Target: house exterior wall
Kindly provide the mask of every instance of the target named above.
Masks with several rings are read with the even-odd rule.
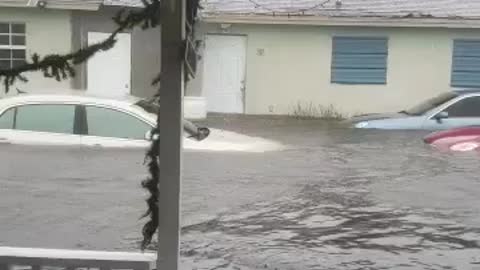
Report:
[[[161,42],[160,27],[152,29],[144,30],[136,27],[131,33],[131,44],[132,48],[131,57],[131,90],[133,95],[141,97],[150,97],[156,93],[156,87],[151,85],[152,79],[157,75],[160,70],[160,46]],[[73,11],[73,33],[72,38],[75,50],[88,45],[88,32],[98,32],[111,33],[116,27],[115,23],[111,20],[119,9],[112,7],[104,7],[97,11]],[[87,85],[87,64],[83,64],[78,67],[78,75],[74,80],[74,87],[78,89],[86,89]]]
[[[450,84],[453,38],[474,38],[480,36],[480,30],[439,29],[429,28],[379,28],[351,27],[299,26],[271,25],[233,25],[227,30],[222,30],[218,24],[204,24],[199,27],[200,34],[247,35],[247,50],[245,106],[247,114],[292,114],[298,105],[305,108],[311,105],[332,106],[344,115],[375,112],[398,111],[441,92],[451,90]],[[351,85],[330,83],[332,50],[332,36],[378,36],[388,38],[387,83],[383,85]],[[200,95],[201,77],[191,84],[198,87],[189,90],[192,95]],[[261,49],[263,54],[256,53]]]
[[[0,22],[17,22],[26,24],[26,36],[27,58],[29,58],[33,53],[37,53],[42,56],[53,53],[67,53],[72,50],[71,33],[71,12],[63,10],[56,10],[29,8],[10,8],[2,7],[0,10]],[[43,90],[62,89],[66,89],[71,88],[71,80],[66,80],[59,82],[51,78],[45,78],[41,72],[32,72],[24,75],[30,80],[26,83],[18,82],[12,87],[13,93],[16,87],[23,91],[34,92]],[[5,91],[0,91],[2,96]]]

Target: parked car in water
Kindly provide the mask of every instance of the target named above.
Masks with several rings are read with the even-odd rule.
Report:
[[[462,152],[473,151],[480,151],[480,129],[479,125],[474,127],[455,128],[443,131],[439,131],[428,135],[424,138],[424,142],[438,149],[442,150]]]
[[[409,109],[394,113],[388,113],[370,114],[357,116],[350,119],[350,123],[356,128],[367,129],[389,129],[418,130],[422,129],[429,130],[441,130],[458,127],[480,125],[480,90],[478,91],[446,92],[423,102]]]
[[[148,101],[130,96],[116,99],[89,96],[85,94],[21,94],[14,97],[8,97],[0,100],[0,143],[50,145],[77,145],[111,147],[148,147],[152,138],[152,131],[156,126],[158,105]],[[210,129],[196,126],[190,122],[184,119],[184,129],[187,136],[197,140],[203,140],[209,135]]]

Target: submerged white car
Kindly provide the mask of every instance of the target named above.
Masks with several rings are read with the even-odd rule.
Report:
[[[8,97],[0,100],[0,144],[54,145],[76,145],[110,147],[147,147],[150,143],[152,131],[156,126],[156,113],[158,106],[151,102],[130,96],[120,99],[114,99],[90,96],[83,94],[22,94],[14,97]],[[209,129],[196,126],[191,122],[184,120],[184,129],[187,137],[201,141],[209,135]]]

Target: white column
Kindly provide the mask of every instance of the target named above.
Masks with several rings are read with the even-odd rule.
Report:
[[[157,270],[177,270],[179,266],[180,209],[181,189],[182,150],[183,132],[182,124],[183,116],[183,95],[184,91],[183,74],[183,55],[182,44],[185,34],[185,0],[161,0],[161,26],[161,61],[160,104],[159,121],[160,155],[159,204],[158,253]]]

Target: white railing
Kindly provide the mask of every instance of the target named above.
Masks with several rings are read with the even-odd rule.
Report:
[[[49,269],[62,270],[75,270],[79,269],[94,270],[151,270],[156,268],[156,255],[151,253],[106,252],[92,251],[49,249],[19,248],[5,247],[0,247],[0,270],[15,270],[19,269],[26,270],[45,270]]]

